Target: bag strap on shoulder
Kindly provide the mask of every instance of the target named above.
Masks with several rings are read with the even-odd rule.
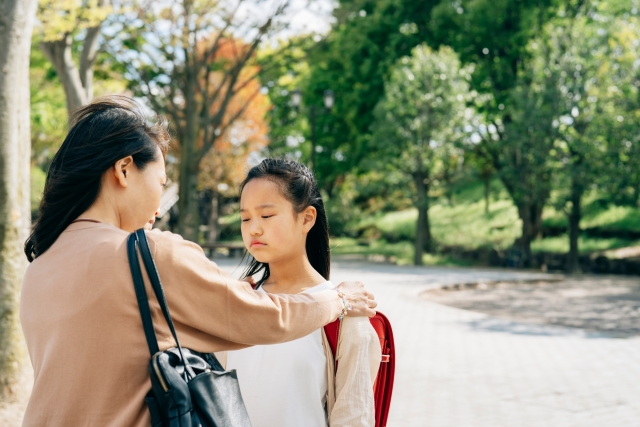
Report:
[[[176,342],[178,348],[181,348],[175,329],[169,310],[167,302],[155,262],[151,254],[150,250],[144,229],[140,229],[134,232],[138,243],[141,256],[154,292],[158,301],[164,317],[169,327],[173,337]]]
[[[159,352],[159,348],[153,325],[153,323],[148,301],[148,297],[145,288],[136,249],[137,244],[135,235],[131,234],[128,239],[127,244],[127,250],[130,268],[134,284],[138,306],[142,321],[144,331],[150,354],[153,355]]]
[[[139,247],[140,253],[153,289],[165,319],[168,325],[181,357],[186,371],[192,378],[196,376],[190,365],[186,361],[185,357],[176,332],[172,318],[170,314],[168,305],[160,279],[155,262],[150,251],[146,234],[144,229],[135,230],[135,234]]]
[[[192,378],[196,376],[195,372],[187,362],[185,357],[177,335],[164,292],[156,266],[149,248],[148,241],[144,229],[138,229],[129,238],[133,236],[138,247],[148,276],[164,317],[175,341],[187,374]],[[137,264],[137,256],[136,261]],[[148,303],[147,308],[148,311]],[[156,345],[157,348],[157,340]]]

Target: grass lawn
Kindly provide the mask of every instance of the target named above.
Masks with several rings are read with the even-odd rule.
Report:
[[[366,245],[356,239],[345,237],[331,238],[330,244],[332,256],[349,255],[373,256],[373,259],[378,259],[397,263],[399,265],[406,265],[413,264],[413,244],[408,241],[404,241],[393,243],[389,243],[382,239],[376,240]],[[423,263],[426,265],[437,265],[460,266],[470,265],[470,263],[454,259],[450,257],[441,255],[423,254]]]
[[[482,183],[471,183],[455,191],[452,206],[443,200],[432,204],[429,213],[432,234],[438,247],[459,247],[469,250],[485,247],[492,247],[499,250],[509,248],[520,234],[521,224],[516,209],[503,186],[497,180],[491,183],[491,199],[489,212],[485,213]],[[335,249],[337,253],[394,256],[401,262],[412,262],[413,256],[412,244],[417,216],[417,210],[409,209],[404,211],[385,213],[362,219],[351,228],[364,236],[378,237],[367,246],[358,245],[358,241],[351,239],[333,239],[341,244]],[[623,206],[604,206],[593,194],[585,198],[581,228],[621,231],[640,231],[640,209]],[[598,238],[582,235],[579,241],[580,253],[589,253],[640,245],[640,240],[625,238]],[[569,249],[568,235],[564,234],[534,241],[531,248],[535,252],[567,253]],[[543,216],[544,225],[559,228],[567,227],[565,214],[546,207]],[[456,263],[451,259],[435,255],[426,257],[425,263],[434,264]]]

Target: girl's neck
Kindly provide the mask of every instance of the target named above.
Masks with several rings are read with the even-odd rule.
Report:
[[[326,281],[326,279],[313,268],[304,252],[302,255],[297,257],[275,262],[269,264],[270,276],[264,286],[265,291],[272,293],[293,294],[299,293],[314,287]]]

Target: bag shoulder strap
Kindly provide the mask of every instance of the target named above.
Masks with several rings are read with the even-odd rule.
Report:
[[[145,231],[144,229],[139,229],[134,232],[145,267],[154,292],[158,301],[164,317],[168,325],[172,335],[175,341],[183,363],[187,372],[192,378],[196,376],[190,365],[186,361],[185,357],[176,332],[172,318],[170,314],[168,305],[156,265],[151,253]]]
[[[143,279],[137,254],[135,234],[131,234],[128,239],[127,244],[127,249],[129,264],[134,284],[137,301],[145,335],[149,350],[152,356],[159,352],[159,348],[154,328]]]
[[[179,342],[168,306],[166,298],[157,269],[155,262],[151,254],[146,234],[142,228],[134,232],[139,246],[141,256],[154,292],[158,301],[164,317],[176,342],[178,348],[180,348]]]

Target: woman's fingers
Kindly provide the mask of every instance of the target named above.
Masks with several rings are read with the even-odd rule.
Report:
[[[355,281],[357,282],[343,282],[336,288],[345,294],[345,297],[351,306],[351,309],[347,315],[354,316],[362,316],[373,317],[375,314],[374,308],[378,305],[377,304],[372,293],[366,290],[363,283]]]

